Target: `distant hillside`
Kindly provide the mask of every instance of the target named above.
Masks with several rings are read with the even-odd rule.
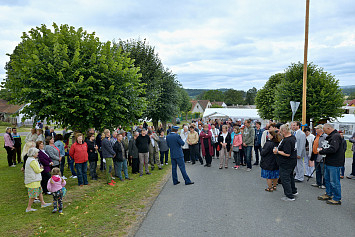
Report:
[[[355,85],[350,85],[352,86],[343,86],[339,87],[344,91],[342,92],[346,95],[349,95],[355,92]]]
[[[190,97],[193,99],[197,97],[196,96],[202,93],[202,92],[210,90],[211,89],[185,89]],[[216,89],[223,92],[224,92],[230,89],[225,88],[222,88],[220,89]]]

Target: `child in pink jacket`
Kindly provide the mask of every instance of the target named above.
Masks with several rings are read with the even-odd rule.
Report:
[[[59,214],[64,214],[62,213],[63,205],[62,200],[63,196],[63,192],[62,190],[65,185],[66,185],[66,181],[62,178],[60,176],[60,169],[58,168],[53,168],[51,172],[52,176],[48,181],[47,186],[48,190],[52,193],[53,197],[53,206],[54,208],[52,212],[53,213],[57,212],[57,205],[59,205]]]
[[[235,161],[235,164],[234,169],[239,169],[240,165],[240,151],[242,148],[242,134],[237,126],[234,127],[234,131],[231,135],[232,143],[232,149]]]

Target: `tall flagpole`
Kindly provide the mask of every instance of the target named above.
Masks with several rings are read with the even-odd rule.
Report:
[[[306,10],[305,29],[305,36],[304,55],[304,61],[303,80],[303,90],[302,109],[302,125],[305,125],[306,123],[306,107],[307,83],[307,69],[308,61],[307,63],[308,44],[308,40],[309,20],[309,8],[310,0],[306,0]]]

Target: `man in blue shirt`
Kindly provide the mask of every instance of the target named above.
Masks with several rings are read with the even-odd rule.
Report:
[[[173,184],[176,185],[180,183],[178,180],[177,173],[177,164],[185,181],[185,185],[190,185],[195,183],[190,181],[190,179],[186,172],[185,168],[184,157],[182,149],[182,147],[185,143],[177,133],[177,132],[179,128],[178,126],[173,126],[172,129],[171,134],[170,132],[166,139],[168,147],[170,148],[170,152],[172,168],[172,172]]]

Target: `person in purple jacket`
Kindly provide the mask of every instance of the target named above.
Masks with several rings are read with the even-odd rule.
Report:
[[[39,149],[38,157],[39,161],[42,165],[44,170],[42,171],[41,176],[42,174],[41,186],[43,190],[44,193],[50,195],[51,193],[47,188],[47,184],[49,179],[51,178],[51,173],[50,175],[51,169],[51,165],[52,167],[53,163],[51,159],[44,149],[44,145],[42,141],[37,141],[36,144],[36,148]]]

